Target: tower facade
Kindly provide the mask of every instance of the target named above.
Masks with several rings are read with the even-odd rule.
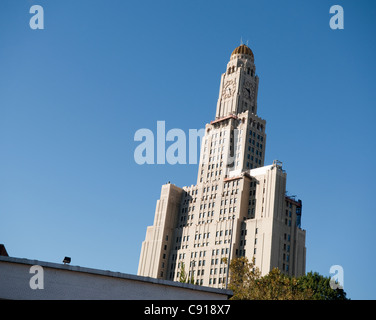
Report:
[[[255,264],[265,276],[274,266],[290,276],[299,276],[305,274],[305,230],[301,229],[302,202],[286,196],[286,174],[280,161],[274,161],[272,165],[264,166],[266,136],[265,131],[266,121],[257,116],[257,98],[259,79],[256,73],[253,51],[244,44],[234,50],[227,65],[226,72],[222,74],[215,119],[206,125],[201,147],[200,160],[196,185],[180,188],[170,183],[162,186],[161,196],[157,203],[153,225],[147,228],[145,240],[142,244],[138,271],[138,275],[177,281],[183,269],[189,278],[193,278],[196,284],[223,288],[228,280],[228,260],[245,255],[249,260],[255,259]]]

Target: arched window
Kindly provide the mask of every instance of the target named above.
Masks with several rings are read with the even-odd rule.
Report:
[[[254,70],[252,68],[251,73],[252,78],[254,75]]]

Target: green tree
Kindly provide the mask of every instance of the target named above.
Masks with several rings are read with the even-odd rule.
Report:
[[[284,274],[277,268],[273,268],[267,275],[258,280],[257,284],[259,288],[258,289],[259,295],[257,298],[260,300],[307,300],[312,298],[312,291],[309,289],[305,289],[301,287],[297,279],[293,277],[290,277]]]
[[[349,300],[346,297],[346,292],[342,289],[338,288],[333,290],[330,285],[330,277],[325,277],[316,272],[311,271],[298,279],[299,284],[304,290],[308,289],[312,291],[313,295],[312,294],[312,299],[317,300]]]
[[[244,257],[232,259],[230,263],[230,270],[229,287],[233,292],[232,300],[309,300],[313,299],[316,300],[320,299],[329,300],[346,300],[346,293],[341,289],[332,289],[330,286],[330,278],[323,277],[317,273],[310,272],[306,275],[299,278],[291,277],[284,274],[277,268],[275,268],[262,278],[259,269],[255,266],[254,261],[250,262]]]
[[[188,280],[188,275],[185,270],[185,266],[184,262],[180,262],[180,269],[179,282],[184,283],[189,283],[194,284],[194,279],[193,274]]]
[[[257,282],[261,278],[261,273],[258,268],[254,264],[254,260],[250,263],[246,257],[239,257],[241,258],[232,259],[230,263],[230,276],[229,289],[233,291],[233,297],[230,299],[237,300],[248,300],[257,299],[259,292]]]
[[[187,283],[187,275],[185,269],[185,265],[182,261],[180,264],[180,269],[179,282],[183,283]]]

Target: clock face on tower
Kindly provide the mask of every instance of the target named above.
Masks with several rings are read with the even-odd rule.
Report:
[[[234,80],[230,80],[226,82],[225,81],[224,87],[222,93],[222,97],[225,98],[230,98],[235,92],[235,86],[236,84]]]
[[[255,89],[253,84],[249,81],[245,81],[242,92],[243,96],[248,99],[254,99],[255,95]]]

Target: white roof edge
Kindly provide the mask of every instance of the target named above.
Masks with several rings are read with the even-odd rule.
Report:
[[[0,256],[0,262],[13,263],[23,264],[30,265],[38,265],[42,267],[65,270],[66,271],[78,272],[94,274],[105,276],[118,278],[152,283],[162,285],[185,288],[193,290],[204,291],[218,294],[232,296],[233,292],[227,289],[214,288],[173,281],[142,276],[123,273],[106,270],[96,269],[55,263],[43,261],[12,257]]]

